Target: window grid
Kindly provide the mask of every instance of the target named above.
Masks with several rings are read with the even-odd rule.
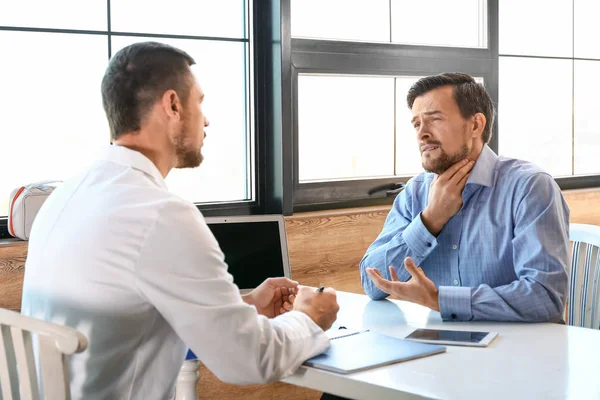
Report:
[[[105,30],[69,29],[39,27],[0,25],[0,32],[22,32],[56,34],[91,35],[106,36],[107,40],[106,55],[108,61],[112,57],[112,37],[141,37],[161,39],[181,39],[220,42],[235,42],[244,44],[243,58],[244,62],[244,95],[246,105],[244,123],[245,127],[246,155],[244,163],[246,182],[244,191],[246,200],[234,201],[221,201],[202,203],[195,203],[202,209],[206,209],[210,215],[230,214],[239,207],[242,213],[246,213],[245,209],[258,203],[257,192],[257,172],[255,167],[257,161],[254,153],[257,149],[256,144],[254,115],[255,111],[254,73],[253,56],[249,56],[249,52],[253,55],[255,50],[252,38],[254,6],[252,1],[244,1],[243,30],[245,37],[230,37],[138,32],[127,32],[113,31],[111,24],[111,0],[106,0],[107,21]],[[0,239],[8,237],[6,230],[7,217],[0,215]],[[261,12],[265,11],[259,8]]]
[[[498,152],[498,141],[502,134],[498,127],[498,121],[502,119],[502,110],[498,110],[499,21],[499,0],[489,0],[482,5],[486,8],[487,28],[485,33],[487,45],[486,49],[408,45],[385,43],[296,38],[292,38],[292,96],[297,97],[298,88],[297,81],[298,74],[389,75],[422,76],[451,71],[461,71],[484,79],[486,88],[490,94],[499,114],[495,120],[494,133],[489,144],[494,151]],[[300,183],[298,173],[298,131],[297,98],[293,104],[293,117],[291,123],[294,134],[294,147],[292,151],[294,155],[294,200],[293,207],[296,212],[343,207],[356,207],[379,204],[390,204],[393,198],[366,195],[373,186],[403,181],[399,177],[380,179],[355,179],[351,181],[305,182]],[[600,174],[594,175],[580,175],[555,178],[561,189],[565,190],[600,186]],[[523,56],[504,52],[503,57],[511,56],[543,58],[563,58],[575,61],[600,61],[600,58],[571,57]],[[571,157],[574,163],[574,147],[573,145]],[[571,140],[574,140],[575,130],[573,128]],[[395,102],[399,100],[395,91]],[[573,11],[573,19],[577,15]]]
[[[293,208],[295,212],[344,207],[356,207],[379,204],[389,204],[393,199],[393,191],[383,191],[372,193],[373,188],[385,185],[392,187],[398,183],[407,181],[410,177],[398,175],[386,178],[340,180],[331,180],[324,182],[300,182],[299,176],[298,123],[298,74],[315,74],[371,76],[376,75],[403,77],[425,76],[448,71],[461,71],[482,78],[495,103],[497,104],[497,42],[490,40],[488,49],[457,48],[403,45],[379,43],[363,43],[302,39],[292,39],[292,97],[294,98],[292,128],[294,135],[294,162],[293,175],[294,187]],[[497,138],[494,134],[490,143],[491,148],[497,151]],[[495,19],[488,19],[492,23],[488,29],[493,29]],[[403,100],[397,98],[400,94],[396,92],[396,103]],[[497,133],[497,123],[493,130]],[[471,62],[465,63],[465,58]]]
[[[576,69],[575,67],[576,61],[592,61],[600,63],[600,58],[578,57],[575,55],[576,47],[576,12],[575,14],[577,0],[571,2],[572,11],[571,20],[571,56],[525,55],[527,54],[514,54],[510,52],[499,52],[499,57],[505,58],[549,60],[570,60],[571,62],[571,127],[571,177],[560,177],[556,178],[559,183],[564,183],[564,187],[569,188],[577,181],[571,181],[574,183],[569,183],[568,179],[576,177],[582,178],[587,177],[596,177],[589,180],[595,186],[593,182],[600,182],[597,175],[581,174],[576,174],[575,168],[576,162],[575,154],[576,150],[575,123],[576,114],[575,105],[576,105],[575,92],[576,87],[575,82]],[[580,185],[576,184],[572,187],[580,187]],[[500,80],[499,84],[503,83]]]

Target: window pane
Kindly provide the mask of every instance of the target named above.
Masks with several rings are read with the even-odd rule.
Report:
[[[291,0],[291,22],[292,36],[323,39],[332,39],[356,41],[390,42],[389,0]]]
[[[396,43],[461,47],[487,47],[487,0],[462,0],[458,1],[438,0],[391,0],[392,12],[392,41]]]
[[[171,0],[167,3],[162,0],[111,0],[111,29],[116,32],[127,32],[150,33],[240,38],[245,38],[245,0]]]
[[[107,40],[105,36],[14,32],[0,32],[0,54],[10,54],[12,59],[19,62],[4,62],[0,65],[0,109],[5,117],[0,118],[0,136],[3,149],[7,149],[0,158],[0,169],[3,173],[0,182],[0,215],[7,215],[8,199],[13,188],[39,180],[57,179],[62,180],[74,174],[77,170],[87,166],[100,147],[109,143],[109,132],[101,101],[100,85],[107,63]]]
[[[540,166],[555,176],[572,175],[572,60],[567,60],[500,57],[499,66],[499,151],[502,155],[531,161]]]
[[[0,26],[12,26],[65,29],[100,30],[107,31],[107,4],[106,0],[34,0],[1,0],[0,5]]]
[[[600,83],[597,78],[600,74],[600,61],[575,61],[575,77],[574,90],[575,96],[574,111],[574,170],[575,174],[595,174],[600,173],[600,163],[598,159],[600,155],[600,126],[598,125],[597,118],[600,107],[600,98],[597,96],[600,91]]]
[[[573,5],[572,0],[504,0],[499,2],[499,48],[500,54],[520,55],[533,55],[563,57],[573,57]]]
[[[412,113],[407,105],[406,98],[410,87],[421,77],[398,77],[396,80],[396,94],[397,98],[396,103],[396,175],[407,176],[416,175],[423,172],[420,153],[417,136],[411,123]]]
[[[300,75],[298,79],[299,178],[301,182],[320,179],[329,180],[363,177],[386,176],[394,176],[394,78],[380,77],[363,77]]]
[[[600,2],[597,0],[574,0],[574,21],[575,49],[574,56],[580,58],[596,58],[600,59],[600,46],[598,46],[598,39],[600,36],[600,24],[598,24],[598,17],[600,14]]]
[[[249,135],[247,131],[246,116],[246,71],[244,55],[245,43],[173,39],[161,39],[157,41],[172,45],[186,51],[196,60],[197,64],[192,67],[206,96],[203,105],[203,109],[211,125],[206,129],[207,135],[203,149],[204,161],[199,168],[172,170],[165,181],[171,191],[190,201],[201,202],[244,200],[250,197],[247,187]],[[112,37],[113,52],[135,42],[155,39],[124,37]]]

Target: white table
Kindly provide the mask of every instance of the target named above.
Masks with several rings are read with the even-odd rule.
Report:
[[[351,329],[366,329],[402,338],[415,328],[430,328],[489,331],[499,332],[499,336],[486,348],[448,346],[445,353],[347,375],[343,375],[303,366],[293,375],[283,380],[288,383],[358,400],[375,399],[497,399],[600,399],[600,331],[554,324],[489,323],[471,322],[442,322],[439,313],[411,303],[396,301],[370,301],[367,296],[342,292],[338,292],[339,311],[336,323]],[[196,399],[197,361],[185,361],[177,389],[177,400]]]
[[[396,301],[371,301],[363,295],[338,292],[339,311],[337,323],[352,329],[366,329],[398,337],[404,337],[415,328],[430,328],[489,331],[499,332],[499,336],[486,348],[448,346],[445,353],[347,375],[332,373],[303,366],[284,382],[355,399],[407,399],[428,398],[451,399],[600,399],[600,331],[554,324],[489,323],[471,322],[442,322],[439,313],[411,303]]]

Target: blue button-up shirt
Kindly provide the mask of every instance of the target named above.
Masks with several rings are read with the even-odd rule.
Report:
[[[429,189],[434,174],[424,173],[410,180],[403,192],[398,195],[387,218],[382,232],[368,250],[360,264],[362,284],[367,295],[374,299],[381,299],[389,296],[374,285],[366,273],[365,267],[377,268],[389,280],[388,266],[394,266],[401,281],[409,281],[410,275],[404,267],[403,259],[409,255],[439,289],[439,302],[442,318],[446,320],[545,321],[561,322],[568,283],[566,270],[569,256],[569,210],[556,183],[550,175],[531,163],[497,156],[488,146],[484,146],[462,193],[463,208],[449,220],[437,238],[430,233],[421,221],[421,213],[427,206]]]

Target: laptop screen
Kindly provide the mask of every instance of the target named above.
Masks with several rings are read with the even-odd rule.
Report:
[[[216,223],[207,220],[208,225],[218,242],[224,254],[229,273],[233,276],[235,284],[241,289],[250,289],[256,287],[269,277],[277,277],[284,276],[282,245],[281,241],[286,239],[280,237],[279,222],[275,220],[271,221],[252,221]]]

